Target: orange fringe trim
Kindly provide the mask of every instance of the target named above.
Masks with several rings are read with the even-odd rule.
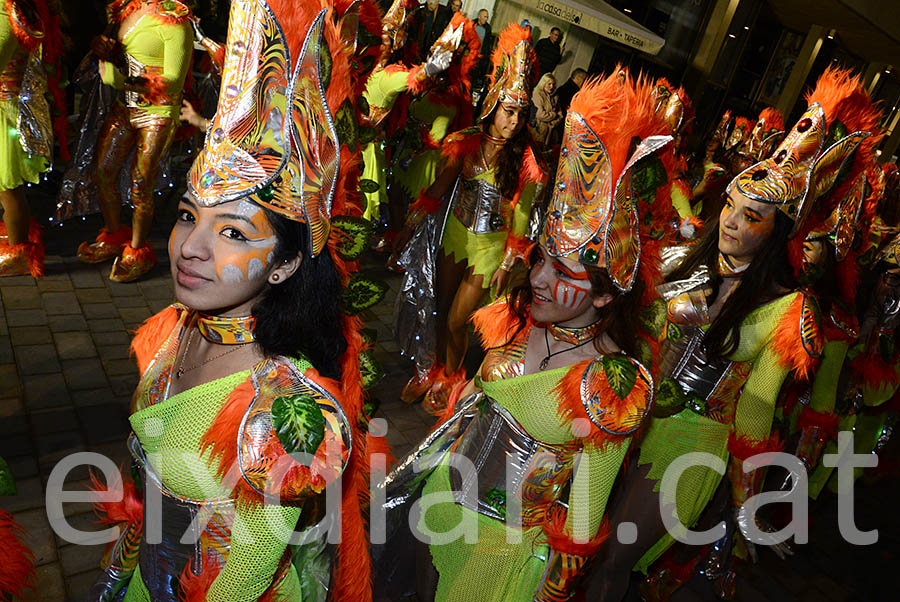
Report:
[[[804,293],[798,293],[780,319],[775,331],[771,344],[780,365],[795,372],[798,378],[802,380],[808,380],[813,374],[818,363],[818,359],[810,355],[803,346],[800,333],[802,326],[802,308],[804,300]]]
[[[777,433],[773,433],[767,440],[755,440],[745,435],[738,435],[733,431],[729,434],[728,449],[731,455],[738,460],[743,461],[755,455],[770,452],[779,452],[783,450],[784,444]]]
[[[23,596],[26,591],[36,592],[35,586],[34,555],[25,542],[25,532],[23,527],[14,520],[13,515],[5,510],[0,509],[0,568],[0,597],[9,596],[13,599],[17,599]]]
[[[136,358],[141,375],[145,372],[149,364],[177,324],[180,317],[180,312],[175,306],[170,306],[146,320],[136,332],[131,344],[130,351]]]
[[[415,202],[410,207],[408,213],[411,215],[416,213],[429,214],[433,214],[440,210],[443,203],[440,198],[429,196],[424,189]]]
[[[560,506],[556,506],[546,513],[542,528],[550,546],[559,552],[585,558],[589,558],[596,554],[609,536],[609,529],[608,518],[605,516],[598,531],[588,542],[575,542],[566,530],[567,511]]]
[[[218,576],[221,570],[217,563],[210,556],[203,557],[203,564],[199,575],[195,575],[192,571],[189,563],[186,565],[179,578],[180,591],[180,598],[181,602],[205,602],[209,590]]]
[[[830,438],[836,433],[840,422],[840,417],[834,413],[826,412],[818,412],[805,405],[798,418],[797,425],[798,429],[804,429],[810,427],[819,428],[822,433],[819,437],[826,438]]]
[[[512,340],[513,334],[518,325],[518,319],[513,312],[507,299],[501,299],[475,311],[468,320],[473,324],[476,332],[479,336],[485,349],[496,348],[507,344]],[[534,324],[529,313],[529,324]]]

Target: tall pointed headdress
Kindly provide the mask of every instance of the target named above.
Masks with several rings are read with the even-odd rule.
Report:
[[[309,254],[316,256],[324,250],[330,230],[330,218],[340,164],[339,143],[333,117],[325,95],[331,75],[332,62],[324,36],[326,9],[314,14],[311,25],[300,17],[301,9],[292,7],[289,24],[280,22],[269,3],[263,0],[233,0],[231,9],[219,104],[204,145],[189,174],[189,190],[200,205],[207,206],[247,198],[290,219],[306,224],[311,234]],[[287,35],[296,36],[300,26],[307,32],[302,42],[293,44]]]
[[[820,78],[814,91],[807,96],[809,107],[770,157],[744,170],[729,184],[752,200],[775,205],[794,222],[793,235],[798,232],[812,211],[817,200],[824,197],[835,188],[836,183],[855,180],[865,165],[862,155],[869,155],[875,139],[869,139],[877,132],[879,115],[857,77],[852,77],[850,71],[828,68]],[[827,217],[835,207],[821,207],[821,213]],[[862,154],[856,152],[862,145],[866,148]]]
[[[405,46],[407,35],[407,26],[408,20],[418,6],[416,0],[394,0],[382,19],[382,43],[379,56],[378,66],[383,67],[387,64],[392,53],[401,49]]]
[[[685,112],[684,91],[681,89],[675,89],[666,78],[660,78],[656,83],[653,92],[653,96],[655,104],[655,112],[662,115],[666,122],[672,136],[677,136],[685,122]]]
[[[489,80],[489,88],[486,95],[480,120],[486,119],[499,104],[511,103],[524,108],[528,108],[537,73],[537,61],[532,46],[531,32],[518,24],[509,24],[500,34],[497,45],[492,55],[492,70]]]
[[[619,73],[586,83],[573,99],[566,121],[556,181],[540,241],[551,256],[572,258],[586,265],[604,267],[618,289],[623,292],[631,291],[640,269],[647,268],[658,275],[659,243],[674,210],[667,197],[669,177],[673,172],[672,139],[662,113],[656,113],[652,87],[642,80],[634,81],[626,71],[623,78]]]
[[[774,150],[784,133],[784,119],[780,112],[773,107],[767,107],[761,111],[749,135],[737,152],[750,158],[754,161],[760,161],[772,154]]]

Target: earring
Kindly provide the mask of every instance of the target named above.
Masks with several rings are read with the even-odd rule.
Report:
[[[278,282],[280,279],[280,275],[277,273],[273,273],[275,274],[272,274],[271,278],[273,282]]]

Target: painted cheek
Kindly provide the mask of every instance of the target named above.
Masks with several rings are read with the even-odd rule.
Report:
[[[774,219],[770,216],[758,222],[748,222],[744,236],[745,244],[755,246],[759,245],[769,238],[774,227]]]
[[[567,283],[560,279],[557,279],[554,286],[553,293],[555,302],[566,307],[575,308],[581,305],[590,293],[590,289],[579,286],[572,283]]]
[[[254,280],[264,275],[272,260],[274,249],[274,244],[249,249],[244,252],[233,252],[225,255],[217,261],[217,273],[223,282],[231,284],[247,280]]]

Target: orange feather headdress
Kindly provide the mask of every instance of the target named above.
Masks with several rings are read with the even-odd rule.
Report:
[[[497,45],[492,54],[492,70],[489,77],[488,87],[480,120],[486,119],[500,103],[512,103],[523,108],[529,105],[532,91],[537,82],[538,69],[536,56],[532,47],[531,31],[517,24],[509,24],[499,35]]]
[[[471,103],[471,88],[470,73],[480,58],[481,41],[477,34],[474,23],[471,19],[466,18],[461,12],[457,12],[453,16],[449,24],[431,47],[430,55],[450,50],[454,53],[454,59],[446,73],[451,83],[451,89],[460,94]]]
[[[626,71],[586,83],[573,99],[566,120],[564,137],[554,193],[547,210],[547,218],[539,241],[552,256],[571,256],[584,264],[606,268],[615,285],[623,292],[630,291],[635,280],[641,278],[650,290],[659,277],[659,254],[661,242],[674,211],[668,198],[669,182],[674,172],[672,141],[664,116],[656,112],[653,90],[644,78],[635,79]]]
[[[857,77],[852,76],[849,70],[829,68],[820,77],[814,90],[806,97],[809,107],[771,157],[744,170],[730,183],[750,199],[775,205],[795,222],[792,234],[802,242],[810,230],[831,214],[837,200],[846,194],[844,186],[851,185],[870,160],[874,146],[880,138],[878,127],[880,115]]]

